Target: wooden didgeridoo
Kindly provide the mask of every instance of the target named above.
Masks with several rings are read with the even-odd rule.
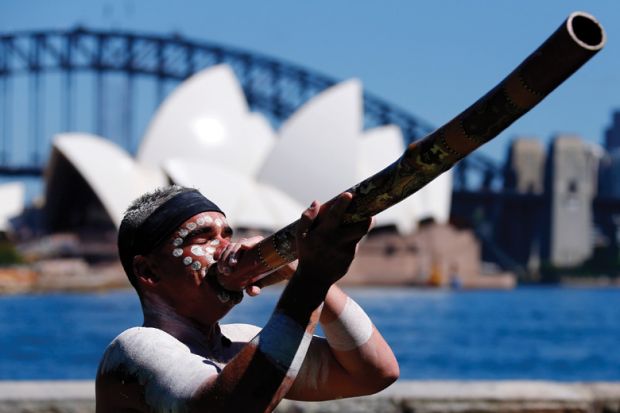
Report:
[[[533,107],[578,69],[604,46],[606,36],[604,30],[593,16],[582,12],[573,12],[566,20],[544,43],[493,89],[452,120],[422,139],[410,144],[402,156],[388,167],[347,190],[354,195],[343,220],[348,223],[357,222],[372,216],[399,202],[417,191],[480,146],[493,138]],[[242,255],[232,277],[220,276],[219,280],[226,289],[238,290],[250,284],[265,286],[281,281],[281,277],[267,274],[297,258],[296,243],[296,221],[261,241]],[[233,285],[232,279],[240,280],[243,274],[256,274],[242,284]]]

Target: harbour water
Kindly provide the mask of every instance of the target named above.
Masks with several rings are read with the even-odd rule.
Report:
[[[366,310],[392,346],[401,365],[401,379],[448,379],[465,380],[538,379],[564,381],[620,381],[620,288],[587,288],[533,287],[506,291],[458,291],[420,290],[405,288],[356,288],[347,290]],[[105,293],[21,295],[0,297],[0,380],[93,379],[101,353],[109,341],[125,328],[141,324],[142,319],[138,301],[133,291],[117,291]],[[248,297],[226,317],[226,322],[244,322],[263,325],[269,317],[279,293],[276,288],[253,299]]]

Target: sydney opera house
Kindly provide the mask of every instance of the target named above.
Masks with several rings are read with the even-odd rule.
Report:
[[[242,89],[229,66],[221,65],[198,72],[177,87],[155,113],[142,139],[135,157],[104,137],[80,133],[65,133],[55,136],[45,176],[45,197],[42,208],[49,234],[74,234],[84,257],[109,256],[114,261],[115,231],[128,204],[139,195],[156,187],[173,183],[197,188],[225,210],[231,224],[239,233],[252,232],[270,233],[294,221],[313,199],[325,201],[390,164],[403,153],[404,143],[399,127],[389,125],[363,131],[362,87],[359,81],[351,80],[333,86],[310,100],[275,130],[263,115],[250,111]],[[365,241],[346,281],[350,283],[483,286],[492,278],[481,276],[479,245],[471,233],[455,229],[448,224],[452,179],[448,171],[414,195],[377,216],[375,230]],[[6,226],[7,218],[19,210],[19,201],[6,203],[0,217]],[[8,194],[2,199],[20,199],[19,188],[0,188]],[[493,277],[493,285],[510,286],[513,278]]]

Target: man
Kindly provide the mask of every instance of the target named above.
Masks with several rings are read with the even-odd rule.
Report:
[[[232,232],[222,211],[197,191],[172,185],[140,197],[127,210],[119,231],[119,252],[123,266],[140,299],[144,314],[144,325],[124,331],[108,346],[99,366],[96,383],[97,412],[271,412],[283,398],[302,400],[322,400],[370,394],[381,390],[397,379],[399,370],[393,353],[361,308],[334,284],[346,273],[354,255],[358,241],[368,232],[370,221],[352,225],[341,225],[341,219],[353,196],[348,193],[342,194],[330,208],[322,208],[316,201],[302,214],[298,227],[298,267],[286,273],[289,279],[270,319],[262,329],[248,325],[219,325],[218,321],[241,299],[243,292],[229,291],[222,287],[222,278],[235,276],[235,266],[244,250],[257,242],[256,238],[238,243],[231,243]],[[318,322],[322,325],[326,338],[312,335]],[[246,289],[252,296],[260,292],[257,285]],[[217,264],[217,272],[207,270]]]

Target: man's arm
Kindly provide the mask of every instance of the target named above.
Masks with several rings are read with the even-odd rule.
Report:
[[[213,376],[202,385],[194,395],[193,405],[198,410],[220,412],[261,412],[273,410],[291,386],[301,366],[319,318],[320,304],[326,294],[327,288],[308,283],[302,279],[294,277],[285,289],[279,302],[269,321],[259,334],[243,348],[239,354],[235,356],[217,376]]]
[[[333,285],[330,289],[325,300],[320,319],[326,339],[315,337],[296,381],[287,395],[288,399],[303,400],[324,400],[365,395],[378,392],[393,383],[399,376],[398,363],[391,349],[364,311],[338,287]]]
[[[297,270],[284,290],[273,314],[264,329],[233,358],[217,376],[212,376],[201,385],[194,395],[191,405],[197,410],[258,412],[271,411],[288,392],[296,378],[312,339],[312,335],[319,319],[321,303],[325,300],[331,285],[345,274],[354,256],[357,243],[367,231],[370,222],[341,226],[342,217],[352,198],[351,194],[345,193],[329,208],[321,210],[319,204],[315,202],[302,216],[298,225],[298,238],[299,264]]]

